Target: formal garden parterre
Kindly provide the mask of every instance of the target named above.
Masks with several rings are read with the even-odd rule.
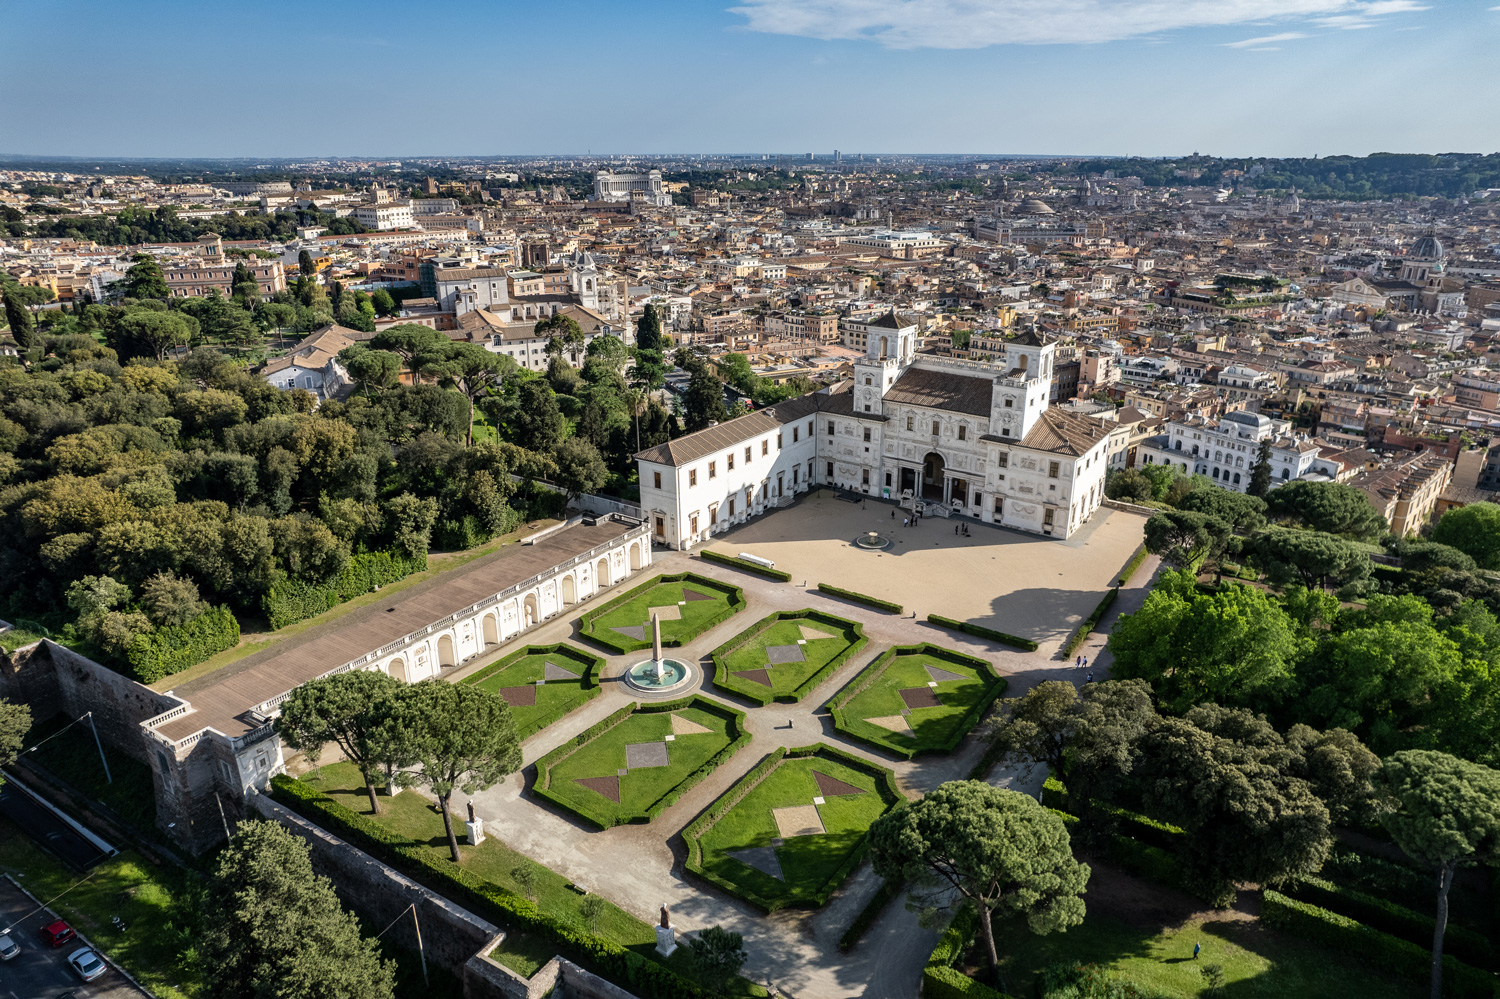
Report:
[[[528,645],[484,667],[462,681],[500,695],[509,703],[519,739],[526,739],[600,694],[599,673],[605,664],[604,658],[566,643]]]
[[[855,677],[828,703],[837,729],[845,735],[907,759],[920,754],[952,752],[981,719],[989,705],[1006,690],[1007,683],[987,660],[928,643],[889,649]]]
[[[867,644],[861,624],[816,610],[776,611],[714,650],[715,686],[760,705],[799,702]]]
[[[823,743],[790,749],[778,748],[717,800],[682,832],[690,853],[686,869],[769,913],[785,907],[819,908],[842,885],[864,856],[869,825],[903,800],[892,771]]]
[[[746,605],[741,588],[691,572],[656,576],[580,617],[580,633],[583,637],[617,654],[652,648],[652,618],[654,612],[661,622],[663,646],[678,647],[732,616]]]
[[[659,703],[632,703],[538,760],[534,794],[575,814],[599,828],[650,821],[750,741],[742,713],[700,696]]]

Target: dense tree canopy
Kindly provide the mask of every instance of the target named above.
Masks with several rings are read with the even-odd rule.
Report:
[[[1472,558],[1481,569],[1500,570],[1500,505],[1486,502],[1479,502],[1448,510],[1438,521],[1432,532],[1432,540],[1457,550]]]
[[[1272,490],[1265,496],[1270,515],[1284,522],[1297,524],[1310,530],[1343,536],[1352,540],[1370,542],[1376,541],[1389,526],[1362,491],[1343,483],[1293,481]]]

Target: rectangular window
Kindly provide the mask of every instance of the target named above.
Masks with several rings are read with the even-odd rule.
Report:
[[[654,477],[654,488],[658,489],[658,490],[662,488],[662,479],[660,470],[653,473]]]
[[[935,420],[932,424],[932,434],[934,437],[939,436],[940,432],[940,423]]]
[[[808,431],[810,438],[814,433],[814,421],[810,419],[808,427]]]
[[[869,472],[867,468],[862,471],[862,485],[868,488],[869,482]]]
[[[698,516],[696,513],[690,516],[690,533],[693,535],[697,535],[699,530],[698,525]]]
[[[793,486],[795,487],[799,482],[800,466],[795,466],[792,468],[793,476]]]
[[[1013,400],[1007,397],[1004,402],[1004,408],[1013,408]]]
[[[829,421],[827,425],[828,435],[830,437],[835,435],[835,426],[833,421]]]
[[[689,487],[696,486],[697,482],[697,473],[696,469],[689,469]]]
[[[768,454],[768,448],[769,444],[768,440],[762,440],[762,455],[764,456]]]
[[[1052,526],[1054,522],[1054,510],[1051,508],[1047,508],[1044,513],[1043,525],[1048,526]]]
[[[782,449],[783,445],[783,433],[778,432],[776,441],[778,450]]]
[[[960,425],[958,428],[958,440],[963,441],[967,440],[966,433],[967,429],[965,425]]]
[[[799,440],[799,436],[800,428],[794,426],[793,431],[793,440],[795,444]]]
[[[914,431],[914,417],[909,415],[907,418],[906,427],[907,431]]]
[[[872,433],[871,428],[865,427],[863,430],[863,438],[864,442],[869,443],[871,440]]]
[[[716,462],[710,461],[708,464],[708,476],[711,480],[716,477]]]
[[[834,477],[834,464],[831,462],[826,462],[826,477],[831,483]]]
[[[1000,452],[998,455],[998,467],[1003,468],[1008,468],[1008,452]]]
[[[733,452],[729,452],[726,456],[727,462],[727,470],[734,470],[735,458]]]
[[[731,497],[728,501],[728,515],[732,518],[735,514],[735,499]]]
[[[1053,461],[1049,463],[1049,478],[1055,479],[1059,477],[1060,467],[1059,462]]]

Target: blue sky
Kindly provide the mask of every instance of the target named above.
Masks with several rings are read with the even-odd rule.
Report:
[[[446,3],[205,3],[0,0],[0,153],[136,156],[257,156],[828,151],[1137,154],[1301,155],[1390,151],[1500,151],[1500,0],[615,0],[452,0]]]

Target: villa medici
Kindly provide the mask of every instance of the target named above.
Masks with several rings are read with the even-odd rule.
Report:
[[[816,486],[832,486],[886,499],[940,503],[957,515],[1064,539],[1084,525],[1103,500],[1108,427],[1098,421],[1047,408],[1056,345],[1025,333],[1006,342],[1002,360],[992,363],[917,356],[915,327],[901,325],[894,312],[870,324],[865,356],[855,363],[853,378],[827,390],[796,398],[638,453],[642,512],[656,541],[685,549]]]

